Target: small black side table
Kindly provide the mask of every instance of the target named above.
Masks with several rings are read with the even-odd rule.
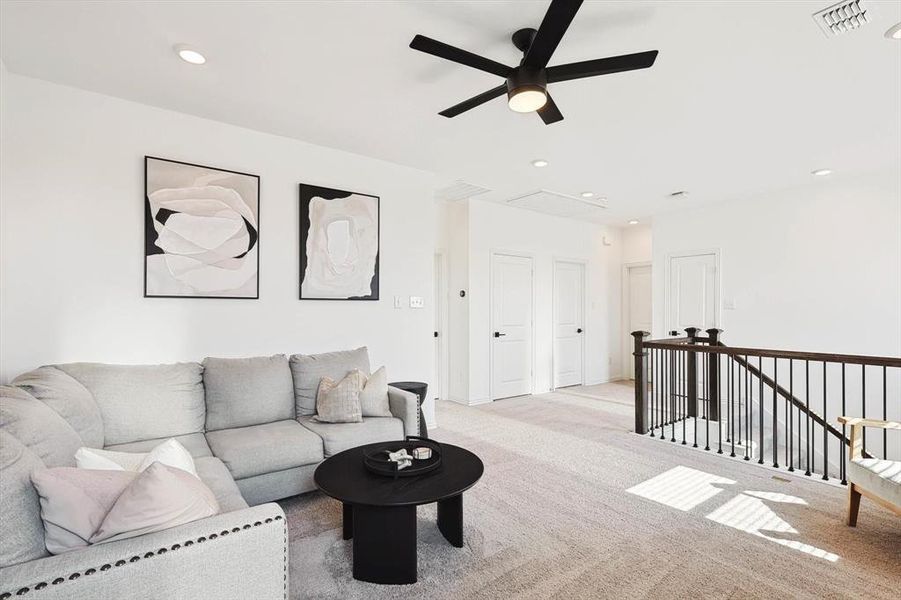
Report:
[[[428,390],[428,384],[423,382],[407,381],[389,383],[390,386],[419,395],[419,423],[420,437],[428,438],[428,432],[422,409],[422,405],[426,398]]]

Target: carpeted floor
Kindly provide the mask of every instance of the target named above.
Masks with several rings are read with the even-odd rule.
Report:
[[[846,490],[813,481],[779,476],[771,471],[627,432],[632,423],[631,388],[622,384],[607,384],[468,407],[440,402],[435,439],[466,447],[479,455],[486,465],[482,480],[464,495],[465,548],[453,548],[436,529],[434,505],[418,509],[419,583],[407,586],[381,586],[359,582],[351,577],[351,542],[342,541],[340,504],[315,492],[282,502],[290,527],[290,571],[292,598],[365,599],[398,598],[703,598],[848,597],[897,598],[901,585],[901,520],[864,499],[857,529],[842,524]]]

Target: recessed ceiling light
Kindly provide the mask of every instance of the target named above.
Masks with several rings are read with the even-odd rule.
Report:
[[[532,166],[540,168],[545,167],[549,164],[547,160],[540,159],[536,159],[531,162]]]
[[[629,220],[628,223],[630,225],[635,225],[639,224],[639,221],[635,219],[631,219],[633,220]]]
[[[833,170],[829,169],[819,169],[812,171],[812,174],[816,176],[826,176],[831,174]]]
[[[174,48],[180,58],[186,62],[197,65],[205,64],[206,60],[205,56],[195,49],[189,46],[183,44],[179,44]]]
[[[580,194],[582,198],[590,198],[594,197],[594,192],[589,191],[585,191]]]
[[[901,22],[892,27],[885,33],[885,37],[891,39],[901,40]]]

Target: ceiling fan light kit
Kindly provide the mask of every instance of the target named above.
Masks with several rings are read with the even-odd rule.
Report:
[[[440,115],[451,118],[507,93],[509,109],[521,113],[536,112],[546,125],[563,120],[563,116],[546,88],[551,83],[647,68],[653,65],[658,54],[657,50],[548,67],[550,59],[582,4],[582,0],[552,0],[539,29],[525,28],[517,30],[512,36],[513,45],[524,54],[519,66],[511,67],[421,35],[416,35],[409,45],[413,49],[505,78],[503,84],[440,112]]]

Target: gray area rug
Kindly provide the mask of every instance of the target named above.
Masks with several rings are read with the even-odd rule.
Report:
[[[847,491],[627,432],[633,421],[629,387],[620,383],[564,392],[510,399],[474,408],[439,402],[436,439],[465,447],[480,455],[486,466],[482,480],[464,495],[465,548],[452,548],[436,529],[434,506],[418,508],[419,582],[408,586],[382,586],[355,581],[351,574],[351,542],[342,541],[340,504],[316,492],[283,501],[290,529],[290,571],[292,598],[355,599],[408,598],[724,598],[833,598],[846,597],[897,598],[901,587],[901,520],[864,499],[857,529],[842,524]]]

